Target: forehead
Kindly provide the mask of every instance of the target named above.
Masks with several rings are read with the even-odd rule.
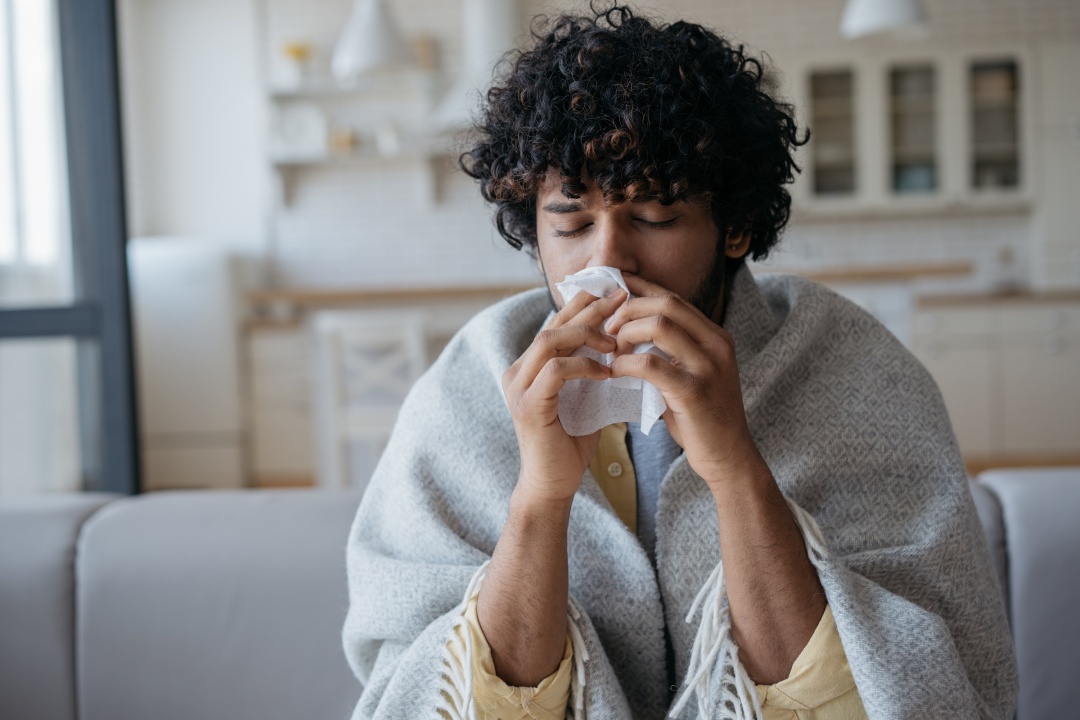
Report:
[[[542,210],[545,204],[562,200],[577,205],[588,207],[595,205],[606,205],[599,189],[589,177],[584,178],[585,190],[578,198],[571,198],[563,193],[563,186],[565,179],[559,171],[554,169],[549,169],[542,184],[537,192],[536,199],[538,208]],[[705,191],[684,200],[677,200],[671,205],[696,208],[708,212],[711,195]],[[631,201],[635,205],[653,204],[660,205],[660,201],[656,199],[644,199]]]
[[[585,190],[577,198],[572,198],[564,193],[563,184],[567,181],[558,170],[549,169],[542,184],[537,193],[538,206],[542,207],[545,202],[560,200],[567,200],[572,203],[587,206],[591,206],[595,203],[599,205],[606,205],[601,192],[594,181],[587,177],[583,179]],[[650,203],[659,203],[658,200],[649,199],[645,200],[635,200],[635,204]]]

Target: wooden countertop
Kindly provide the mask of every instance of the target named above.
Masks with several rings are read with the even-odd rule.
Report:
[[[253,291],[247,295],[249,303],[256,307],[285,306],[312,308],[357,304],[409,301],[465,299],[512,295],[539,286],[539,282],[498,285],[398,287],[363,289],[321,289],[296,287]],[[919,278],[961,276],[971,274],[973,267],[970,262],[942,262],[942,263],[841,266],[814,268],[793,268],[758,266],[751,268],[755,274],[774,273],[778,272],[797,274],[822,283],[864,283],[905,281]]]
[[[488,296],[511,295],[539,286],[539,283],[483,286],[438,286],[356,289],[282,288],[253,291],[247,296],[250,303],[257,306],[280,304],[298,305],[308,307],[323,307],[361,303],[406,300],[465,299]]]
[[[974,307],[985,307],[989,305],[1010,304],[1038,304],[1066,302],[1080,302],[1080,289],[1048,291],[1015,291],[988,293],[946,294],[927,295],[918,297],[916,301],[917,308],[921,310],[943,308]]]
[[[824,284],[878,283],[901,282],[924,278],[956,277],[970,275],[973,271],[973,263],[965,261],[924,263],[907,263],[872,265],[860,265],[814,268],[791,268],[760,266],[754,268],[755,275],[776,272],[797,274]]]

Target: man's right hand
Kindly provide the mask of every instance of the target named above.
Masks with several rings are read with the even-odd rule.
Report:
[[[567,434],[558,416],[558,393],[568,380],[583,378],[602,380],[610,377],[610,369],[590,358],[571,355],[580,348],[587,346],[601,353],[615,351],[616,342],[599,328],[626,300],[626,292],[620,291],[601,300],[581,291],[571,299],[537,335],[528,349],[504,374],[502,384],[519,443],[521,466],[517,490],[526,492],[536,502],[570,503],[580,485],[583,474],[596,450],[600,432],[574,438]]]
[[[622,291],[602,300],[581,291],[541,331],[527,350],[503,375],[503,389],[514,423],[521,455],[521,472],[508,509],[508,514],[478,598],[477,613],[481,629],[489,645],[497,675],[510,686],[534,687],[558,668],[563,656],[567,634],[568,574],[567,531],[573,498],[599,441],[599,432],[580,437],[568,436],[558,416],[558,392],[568,380],[579,378],[605,379],[611,376],[608,368],[589,358],[571,356],[576,349],[587,346],[601,353],[614,352],[617,343],[599,329],[627,297]]]

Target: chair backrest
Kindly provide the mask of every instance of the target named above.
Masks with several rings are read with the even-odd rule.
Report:
[[[413,384],[434,361],[450,339],[482,305],[474,301],[431,307],[321,311],[312,315],[311,328],[314,335],[315,361],[313,386],[316,436],[315,440],[318,484],[324,487],[364,487],[387,443],[401,405]]]

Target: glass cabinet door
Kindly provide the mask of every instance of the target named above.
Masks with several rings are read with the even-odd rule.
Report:
[[[813,193],[818,196],[853,195],[856,187],[854,125],[853,73],[848,69],[824,72],[812,72],[810,79],[810,93],[812,125]]]
[[[1017,188],[1020,180],[1019,103],[1017,63],[1013,60],[996,62],[974,63],[970,68],[971,144],[970,150],[971,186],[974,190]]]
[[[893,67],[890,72],[889,93],[891,128],[891,186],[894,193],[934,193],[938,187],[938,161],[937,157],[935,75],[933,66],[928,64]]]

